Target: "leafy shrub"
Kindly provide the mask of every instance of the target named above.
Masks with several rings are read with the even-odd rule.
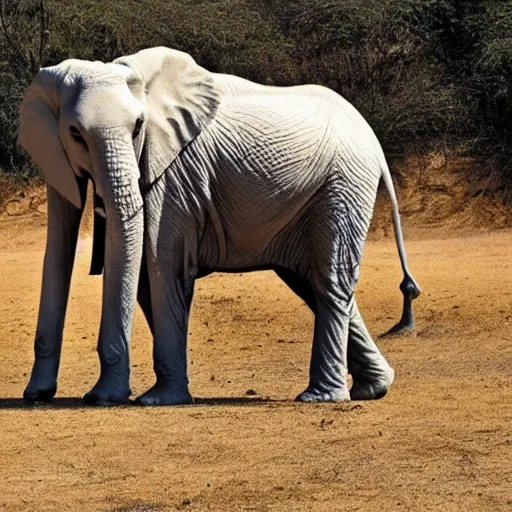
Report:
[[[27,176],[33,172],[25,156],[16,146],[18,104],[30,80],[40,66],[54,64],[69,57],[106,61],[152,46],[164,45],[191,53],[200,64],[213,71],[236,74],[263,83],[281,85],[316,83],[331,87],[357,106],[375,130],[387,153],[399,154],[432,150],[464,149],[486,159],[494,177],[504,183],[512,178],[512,47],[512,0],[324,0],[318,3],[307,0],[129,0],[119,2],[112,0],[1,0],[0,44],[0,169]]]

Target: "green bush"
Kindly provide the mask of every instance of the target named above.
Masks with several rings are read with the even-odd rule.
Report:
[[[493,175],[504,183],[511,181],[512,99],[512,0],[324,0],[318,3],[307,0],[130,0],[119,2],[112,0],[0,0],[3,21],[0,28],[0,166],[4,171],[28,176],[32,172],[25,155],[16,147],[17,109],[24,90],[39,67],[57,63],[69,57],[105,61],[152,46],[163,45],[190,52],[200,64],[213,71],[237,74],[262,83],[280,85],[316,83],[331,87],[356,105],[374,128],[387,153],[400,154],[433,150],[467,150],[480,157],[492,155],[487,164]]]
[[[446,67],[437,54],[438,41],[446,18],[450,13],[448,0],[395,0],[384,2],[380,0],[342,0],[320,3],[303,1],[279,3],[275,1],[266,2],[281,22],[282,29],[295,43],[295,60],[299,62],[301,81],[324,84],[341,93],[359,109],[374,128],[387,151],[400,153],[415,145],[438,144],[440,139],[456,134],[466,114],[457,97],[457,90],[446,82]]]

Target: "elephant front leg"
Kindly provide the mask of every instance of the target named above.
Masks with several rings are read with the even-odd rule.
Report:
[[[75,207],[48,185],[48,229],[46,250],[44,260],[42,288],[37,327],[34,346],[35,359],[28,385],[24,392],[24,399],[31,401],[48,401],[55,395],[57,386],[57,377],[60,359],[64,321],[78,233],[82,211]],[[83,201],[85,200],[86,184],[85,180],[80,184]]]
[[[153,349],[154,369],[157,379],[155,385],[137,399],[136,402],[142,405],[174,405],[191,403],[193,400],[188,388],[187,361],[187,340],[189,316],[193,293],[194,279],[175,276],[167,276],[157,268],[156,263],[149,256],[148,263],[154,331],[154,344]]]
[[[142,255],[143,225],[143,213],[140,209],[131,219],[126,220],[121,227],[117,218],[107,211],[107,240],[105,256],[105,270],[103,284],[103,293],[102,316],[98,344],[98,351],[101,369],[100,378],[91,391],[84,396],[85,403],[100,405],[114,403],[126,403],[131,393],[129,382],[130,375],[129,344]]]

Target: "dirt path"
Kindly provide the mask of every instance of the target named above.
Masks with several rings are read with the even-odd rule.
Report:
[[[30,407],[19,400],[30,372],[44,242],[44,221],[26,217],[0,220],[0,510],[10,511],[163,511],[167,510],[214,511],[350,511],[354,510],[402,511],[512,511],[512,231],[453,238],[433,239],[416,237],[407,244],[411,266],[425,293],[417,303],[419,336],[378,342],[397,372],[397,380],[383,401],[332,405],[295,404],[292,400],[306,385],[312,330],[312,314],[271,272],[243,275],[214,275],[198,282],[190,331],[190,369],[192,393],[199,398],[195,406],[168,408],[87,408],[78,400],[95,382],[99,371],[95,348],[100,315],[100,278],[87,276],[90,253],[86,242],[81,245],[71,291],[57,399],[53,404]],[[358,295],[360,309],[372,333],[380,334],[393,324],[401,308],[399,264],[392,239],[367,243]],[[132,340],[132,389],[136,396],[152,384],[151,341],[141,313],[137,311]]]

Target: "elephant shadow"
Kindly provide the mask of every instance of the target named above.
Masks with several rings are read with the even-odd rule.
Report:
[[[141,406],[137,404],[132,400],[127,404],[112,404],[105,406],[94,406],[85,404],[80,397],[62,397],[55,398],[48,402],[30,402],[20,398],[0,398],[0,410],[41,410],[64,409],[87,409],[103,407],[127,408],[138,407],[171,407],[169,406]],[[172,408],[179,407],[198,407],[235,406],[255,406],[281,403],[283,401],[268,398],[243,396],[241,397],[199,397],[194,399],[194,403],[185,405],[172,406]]]

